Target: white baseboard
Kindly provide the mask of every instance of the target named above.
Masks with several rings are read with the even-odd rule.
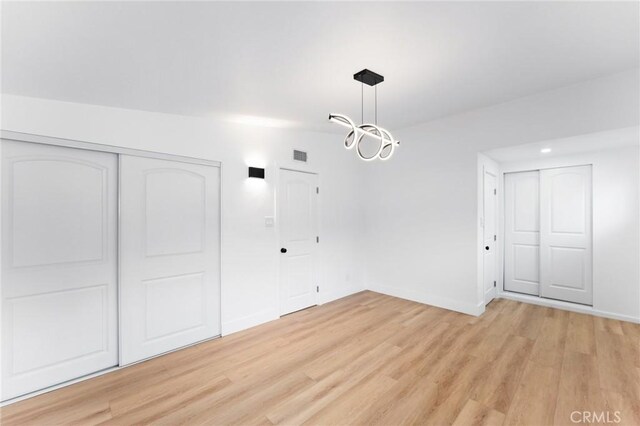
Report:
[[[420,293],[412,291],[393,287],[379,285],[369,289],[372,291],[388,295],[417,302],[442,308],[474,316],[480,316],[484,311],[484,304],[477,305],[473,303],[461,302],[453,299],[430,295]]]
[[[631,316],[603,311],[595,309],[593,307],[561,301],[543,298],[535,296],[508,292],[501,292],[497,294],[496,298],[501,298],[548,307],[564,310],[612,319],[636,323],[640,323],[640,318]]]
[[[276,319],[280,318],[279,312],[271,310],[266,310],[249,316],[222,323],[222,336],[226,336],[230,334],[245,330]],[[366,289],[362,287],[357,287],[349,287],[332,292],[325,295],[321,294],[319,299],[319,305],[333,301],[359,292]]]
[[[326,294],[320,293],[320,299],[319,303],[320,305],[349,296],[350,295],[366,290],[363,286],[352,286],[344,288]]]
[[[254,327],[261,324],[278,319],[280,316],[277,311],[267,310],[250,315],[233,321],[223,322],[221,328],[222,336],[226,336],[230,334]]]
[[[486,308],[486,304],[485,304],[484,300],[480,302],[479,302],[476,307],[476,311],[479,313],[475,316],[479,316],[481,315],[485,312]]]
[[[219,339],[220,335],[214,337],[205,339],[174,349],[125,365],[119,365],[111,367],[79,377],[57,384],[0,402],[0,408],[21,401],[43,394],[50,392],[81,382],[110,373],[116,371],[127,368],[132,367],[145,362],[168,354],[186,349],[190,347],[204,343],[208,341]]]

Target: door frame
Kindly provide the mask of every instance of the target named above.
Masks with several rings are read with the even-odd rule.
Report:
[[[498,298],[500,293],[498,285],[501,279],[501,263],[502,247],[501,208],[500,199],[502,192],[502,172],[497,162],[482,153],[477,153],[477,160],[477,248],[476,252],[477,256],[477,298],[476,315],[481,315],[485,310],[484,271],[484,183],[485,171],[489,171],[496,176],[496,219],[495,229],[496,235],[495,248],[496,262],[495,266],[496,288],[493,299]]]
[[[490,291],[491,295],[491,300],[487,301],[486,299],[487,293],[484,286],[484,273],[483,276],[483,300],[486,306],[489,302],[497,297],[497,283],[499,274],[498,263],[499,256],[498,247],[498,238],[497,238],[499,226],[498,197],[497,193],[500,174],[498,169],[485,164],[483,168],[483,245],[484,247],[484,230],[486,226],[485,207],[486,198],[485,197],[486,193],[485,188],[486,183],[485,179],[487,174],[491,174],[495,177],[494,200],[493,198],[494,208],[494,219],[493,217],[494,225],[494,254],[495,258],[493,263],[495,280],[494,281],[494,288]],[[483,255],[483,273],[485,265],[484,258],[484,252]]]
[[[56,137],[19,132],[0,129],[0,160],[2,155],[3,140],[66,147],[85,150],[128,155],[216,167],[220,169],[219,190],[220,197],[219,210],[219,221],[218,225],[220,238],[219,242],[220,282],[220,323],[222,328],[223,308],[223,273],[222,252],[224,235],[223,230],[224,174],[221,161],[165,153],[83,141]],[[190,345],[156,355],[150,358],[122,366],[121,362],[120,329],[121,325],[120,312],[120,254],[119,222],[120,218],[120,181],[118,177],[118,193],[117,200],[118,206],[116,243],[118,252],[117,265],[118,269],[117,274],[118,312],[117,316],[118,340],[118,365],[42,389],[0,402],[1,407],[58,389],[114,371],[129,367],[156,357],[192,346]],[[0,273],[0,300],[2,300],[2,281]],[[0,161],[0,176],[2,176],[2,161]],[[2,259],[2,252],[0,248],[0,266]],[[221,336],[217,336],[203,341],[216,339]],[[2,306],[0,302],[0,318],[2,314]],[[0,208],[0,222],[2,220]],[[2,337],[0,328],[0,342]],[[0,238],[2,238],[1,229]]]
[[[276,241],[276,247],[274,247],[274,252],[277,257],[276,278],[277,282],[275,296],[278,308],[277,314],[279,318],[287,314],[282,314],[281,292],[282,288],[281,283],[282,267],[279,255],[279,251],[282,246],[282,234],[281,232],[279,192],[281,180],[281,175],[282,171],[296,172],[314,175],[316,175],[318,180],[318,189],[321,185],[321,180],[320,175],[317,171],[300,169],[293,167],[280,166],[276,164],[276,168],[277,172],[274,184],[275,223]],[[321,197],[322,191],[318,190],[316,208],[318,236],[320,237],[322,233],[321,226]],[[319,290],[315,295],[316,306],[320,304],[320,297],[322,285],[319,272],[317,269],[316,274],[316,281],[318,282]],[[315,260],[317,265],[321,264],[320,259],[320,242],[318,242],[318,249]]]

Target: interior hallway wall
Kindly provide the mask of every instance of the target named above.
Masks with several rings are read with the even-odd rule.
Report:
[[[253,326],[279,317],[278,277],[279,245],[276,227],[265,227],[265,217],[276,215],[275,194],[277,169],[283,167],[318,172],[320,176],[320,245],[319,302],[323,303],[364,289],[362,250],[363,217],[361,194],[363,164],[351,155],[346,155],[337,135],[238,124],[206,119],[55,101],[7,95],[2,95],[2,129],[20,132],[222,161],[222,333],[226,334]],[[247,178],[248,166],[266,167],[265,181]],[[293,148],[308,151],[308,164],[292,161]]]

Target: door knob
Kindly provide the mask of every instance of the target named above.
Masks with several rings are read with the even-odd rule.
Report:
[[[490,250],[490,247],[489,246],[485,246],[485,250],[488,250],[486,251]]]
[[[281,248],[280,251],[282,253],[287,253],[287,249],[285,248]]]

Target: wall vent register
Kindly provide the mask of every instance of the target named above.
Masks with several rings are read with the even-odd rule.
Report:
[[[296,150],[294,150],[293,153],[293,159],[297,161],[303,162],[307,162],[307,152]]]

